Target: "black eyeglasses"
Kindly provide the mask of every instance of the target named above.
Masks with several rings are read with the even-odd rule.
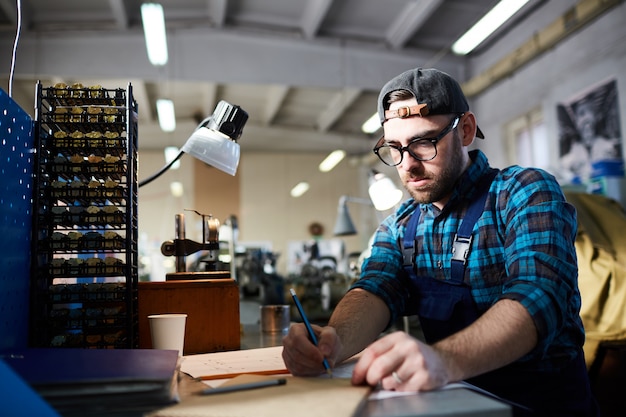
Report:
[[[454,129],[458,126],[459,121],[463,114],[455,116],[452,120],[449,125],[444,128],[438,135],[432,138],[417,138],[411,141],[408,145],[404,147],[386,143],[384,136],[380,138],[373,150],[382,162],[389,166],[398,166],[402,161],[405,150],[414,158],[421,161],[429,161],[433,159],[437,156],[437,149],[436,144]]]

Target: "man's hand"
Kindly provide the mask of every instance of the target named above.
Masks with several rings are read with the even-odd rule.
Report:
[[[309,376],[318,375],[326,371],[323,366],[323,359],[326,358],[331,368],[335,366],[335,363],[341,349],[341,343],[334,328],[330,327],[322,327],[315,325],[311,325],[315,333],[318,340],[318,346],[314,345],[309,338],[305,325],[300,323],[291,326],[289,332],[283,339],[283,349],[282,356],[287,368],[293,375],[300,376]]]
[[[421,342],[404,332],[398,331],[383,337],[376,341],[366,348],[355,366],[351,382],[356,385],[367,384],[373,386],[381,384],[383,389],[403,391],[424,391],[431,390],[441,387],[449,382],[449,376],[443,359],[438,352],[431,347]]]

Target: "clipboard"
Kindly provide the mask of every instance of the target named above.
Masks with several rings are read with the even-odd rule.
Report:
[[[354,416],[365,403],[371,390],[369,386],[352,386],[350,379],[342,378],[285,376],[287,381],[285,385],[206,396],[199,395],[191,397],[180,403],[149,413],[145,417],[216,417],[221,416],[244,417],[313,417],[326,416],[345,417]],[[223,385],[233,385],[278,378],[260,375],[243,374],[228,381]]]

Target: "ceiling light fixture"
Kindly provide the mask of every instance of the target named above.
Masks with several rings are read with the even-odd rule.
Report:
[[[452,51],[458,55],[465,55],[469,53],[501,26],[505,22],[526,4],[530,0],[501,0],[471,28],[452,45]]]
[[[173,197],[174,197],[178,198],[183,196],[184,192],[184,188],[183,183],[178,181],[175,181],[170,183],[170,191]]]
[[[176,127],[176,120],[175,115],[174,104],[172,100],[168,99],[159,99],[156,101],[157,113],[160,127],[163,131],[168,132],[173,132]]]
[[[369,134],[376,133],[374,132],[378,131],[381,127],[380,121],[378,117],[378,113],[375,113],[369,118],[365,121],[361,127],[361,129],[364,133]]]
[[[297,184],[291,189],[290,194],[292,197],[296,198],[301,196],[308,191],[310,187],[309,183],[305,182],[300,182]]]
[[[141,6],[141,14],[148,57],[152,65],[157,66],[162,66],[166,64],[168,60],[168,53],[166,35],[165,22],[163,8],[159,3],[143,3]]]
[[[347,153],[343,150],[335,150],[330,153],[319,165],[318,169],[322,172],[328,172],[332,170],[337,164],[342,161]]]

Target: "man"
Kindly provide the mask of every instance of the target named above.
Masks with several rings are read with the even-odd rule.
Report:
[[[312,375],[321,373],[324,356],[332,366],[363,350],[352,374],[352,382],[405,391],[435,390],[450,382],[465,380],[517,404],[514,415],[595,415],[595,403],[591,397],[582,350],[584,331],[578,314],[581,302],[577,284],[577,269],[574,242],[577,227],[574,208],[566,202],[554,178],[542,170],[511,167],[499,171],[490,168],[483,152],[467,150],[476,136],[484,139],[458,83],[447,74],[434,69],[412,69],[387,82],[379,94],[378,111],[385,133],[373,150],[385,164],[395,166],[411,198],[380,225],[359,279],[336,307],[327,327],[315,327],[320,347],[311,344],[302,325],[293,326],[284,340],[283,359],[294,375]],[[379,338],[380,333],[400,316],[418,314],[427,344],[403,332],[395,332]]]

